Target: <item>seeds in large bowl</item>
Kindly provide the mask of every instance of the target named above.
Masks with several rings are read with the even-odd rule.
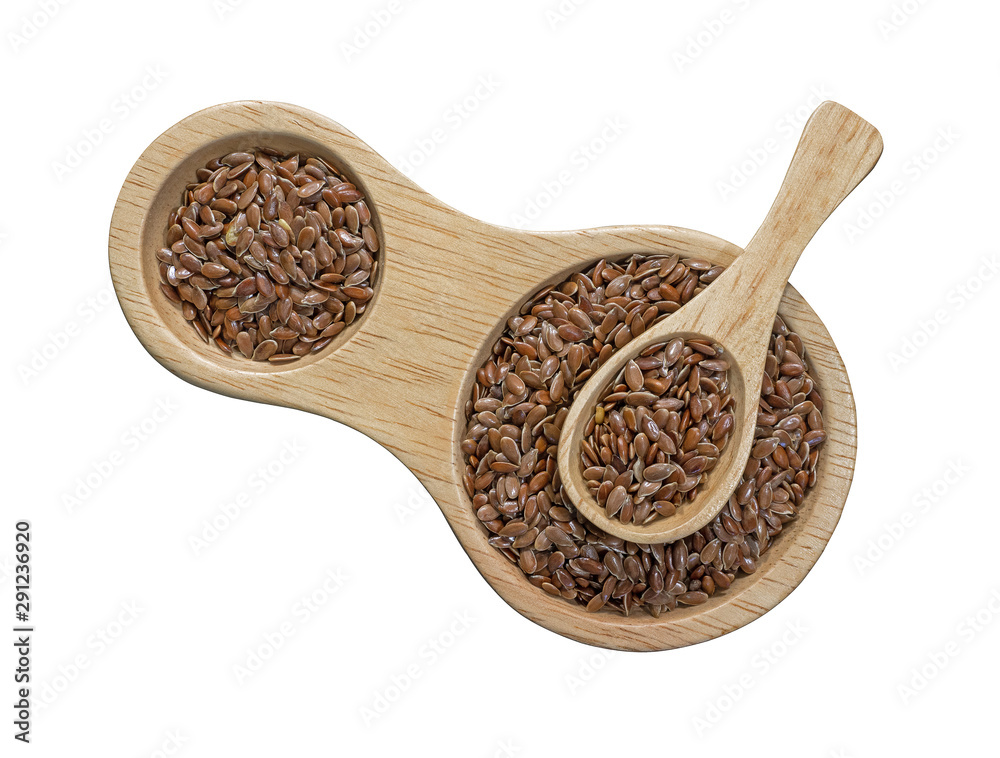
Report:
[[[555,464],[561,429],[576,391],[602,362],[657,320],[683,306],[717,278],[725,268],[703,260],[670,256],[634,255],[621,262],[603,261],[533,295],[507,324],[478,373],[466,409],[468,428],[460,447],[466,464],[463,484],[491,545],[520,568],[534,587],[596,611],[604,609],[628,615],[640,607],[655,617],[680,606],[698,605],[728,588],[742,574],[754,573],[767,550],[801,508],[807,489],[816,483],[816,469],[826,436],[822,419],[823,402],[809,371],[804,344],[780,317],[775,318],[762,382],[754,444],[738,488],[713,523],[671,544],[636,544],[608,535],[582,519],[564,493]]]
[[[677,338],[648,348],[627,364],[601,401],[586,428],[581,448],[581,463],[590,491],[609,518],[617,518],[623,523],[647,524],[659,518],[673,515],[679,506],[694,499],[703,480],[716,464],[734,425],[728,378],[729,365],[721,348],[704,339]]]
[[[223,353],[276,364],[289,363],[322,349],[365,311],[373,296],[378,267],[379,237],[373,225],[371,210],[361,192],[323,159],[264,148],[231,153],[209,162],[186,188],[180,206],[170,214],[165,246],[156,252],[163,295],[175,303],[203,341],[213,341]]]

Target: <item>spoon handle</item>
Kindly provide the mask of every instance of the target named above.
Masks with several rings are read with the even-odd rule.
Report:
[[[874,167],[881,155],[883,144],[880,134],[872,125],[850,110],[835,102],[827,101],[820,105],[808,120],[778,194],[764,221],[737,262],[743,274],[733,284],[734,302],[755,302],[754,312],[760,314],[770,322],[792,271],[805,247],[823,223]]]

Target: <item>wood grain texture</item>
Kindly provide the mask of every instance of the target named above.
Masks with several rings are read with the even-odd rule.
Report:
[[[820,105],[808,120],[778,194],[763,223],[741,256],[704,293],[636,337],[604,363],[576,394],[563,425],[558,462],[561,482],[580,514],[599,529],[626,540],[642,544],[671,542],[687,537],[712,522],[725,507],[740,482],[755,438],[761,383],[775,316],[792,270],[810,240],[829,216],[871,171],[882,153],[882,139],[874,126],[843,106],[829,101]],[[672,516],[637,524],[609,517],[590,491],[580,461],[584,432],[595,410],[628,362],[646,349],[676,337],[706,339],[722,347],[729,365],[729,390],[734,401],[734,427],[718,461],[693,500],[681,504]]]
[[[854,403],[844,365],[824,325],[792,287],[786,288],[780,311],[810,349],[811,367],[825,401],[824,417],[829,436],[816,483],[800,515],[766,554],[758,570],[701,606],[664,614],[659,620],[642,613],[626,619],[610,612],[589,614],[575,604],[549,596],[529,584],[520,570],[489,545],[463,488],[459,443],[465,429],[464,408],[476,373],[508,318],[531,293],[602,257],[619,258],[634,253],[680,253],[730,265],[741,251],[739,247],[702,233],[671,227],[622,227],[546,233],[503,229],[463,215],[423,191],[347,130],[320,115],[286,104],[246,101],[208,108],[171,127],[144,152],[126,178],[113,215],[108,246],[115,290],[129,324],[149,353],[170,371],[193,384],[228,396],[314,412],[347,425],[376,440],[413,471],[437,502],[458,539],[484,578],[518,613],[555,632],[586,643],[623,650],[660,650],[688,645],[725,634],[757,618],[787,596],[814,564],[839,520],[853,473],[856,440]],[[155,250],[162,245],[168,216],[196,169],[215,156],[259,145],[318,154],[333,162],[367,195],[381,240],[382,271],[368,312],[322,353],[283,367],[235,360],[201,341],[159,290]]]

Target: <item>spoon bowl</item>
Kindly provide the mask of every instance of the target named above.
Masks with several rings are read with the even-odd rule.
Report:
[[[167,369],[190,383],[232,397],[309,411],[356,429],[381,444],[413,472],[435,500],[470,559],[494,590],[522,616],[564,636],[594,645],[625,650],[664,650],[723,635],[759,617],[791,592],[817,560],[839,519],[852,478],[856,436],[854,404],[844,364],[821,320],[791,287],[786,288],[779,312],[810,347],[811,369],[825,401],[824,416],[828,437],[816,480],[793,526],[762,556],[756,572],[699,606],[682,608],[655,618],[641,612],[625,618],[608,610],[595,613],[533,587],[519,568],[491,546],[462,483],[465,463],[459,448],[467,427],[465,409],[476,375],[505,324],[534,292],[602,259],[619,261],[634,253],[701,258],[730,267],[743,251],[737,246],[704,233],[668,226],[625,226],[561,232],[531,232],[498,227],[466,216],[426,193],[345,128],[323,116],[292,105],[247,100],[215,106],[184,119],[161,135],[143,152],[125,180],[111,222],[108,251],[115,290],[128,323],[146,350]],[[364,192],[381,239],[377,291],[363,318],[319,354],[282,366],[240,360],[204,343],[160,291],[155,252],[163,243],[167,219],[198,166],[226,152],[258,146],[301,151],[324,157]],[[428,595],[427,612],[433,612],[435,599]]]
[[[756,411],[760,390],[760,380],[747,380],[741,363],[737,362],[716,336],[679,325],[668,330],[656,328],[668,322],[676,323],[671,316],[634,338],[594,373],[577,393],[563,426],[558,457],[559,472],[563,486],[577,510],[591,523],[606,532],[622,539],[640,544],[666,543],[688,536],[713,521],[739,484],[753,442],[754,424],[739,410],[750,406]],[[584,477],[581,461],[582,445],[589,420],[593,418],[595,410],[622,372],[627,362],[648,348],[668,341],[674,338],[709,340],[723,348],[722,358],[729,361],[728,377],[729,391],[735,403],[734,426],[714,468],[696,491],[695,497],[678,505],[675,513],[669,516],[657,516],[643,524],[627,523],[607,515],[606,510],[595,499]],[[721,278],[697,298],[708,297]],[[676,312],[679,316],[689,305]]]
[[[670,542],[687,536],[715,520],[738,485],[754,442],[760,388],[771,330],[788,277],[808,242],[826,219],[875,166],[882,152],[882,139],[875,127],[838,103],[827,102],[818,107],[806,125],[781,188],[765,220],[745,251],[704,293],[628,342],[591,376],[576,395],[564,423],[558,458],[560,478],[577,510],[596,527],[622,539],[643,544]],[[597,406],[627,363],[647,348],[677,337],[706,339],[724,348],[722,358],[728,361],[730,388],[735,403],[734,428],[717,464],[700,490],[671,516],[657,517],[642,524],[626,523],[607,514],[590,493],[582,471],[581,452],[584,431]]]

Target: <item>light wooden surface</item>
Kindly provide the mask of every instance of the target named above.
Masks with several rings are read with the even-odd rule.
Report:
[[[558,458],[560,477],[577,510],[595,526],[620,538],[639,543],[664,543],[686,537],[715,520],[738,486],[754,441],[761,382],[775,315],[789,277],[803,250],[826,219],[873,169],[882,152],[882,138],[874,127],[844,106],[829,101],[820,105],[808,120],[775,201],[744,253],[701,295],[639,335],[612,356],[577,393],[563,425]],[[590,492],[581,463],[581,447],[586,427],[596,407],[629,361],[647,348],[678,336],[708,338],[725,350],[734,409],[735,424],[727,446],[694,499],[678,507],[676,514],[641,525],[609,517]]]
[[[346,424],[380,443],[413,471],[435,499],[470,558],[489,584],[521,615],[558,633],[589,644],[625,650],[658,650],[684,646],[725,634],[759,617],[786,596],[813,566],[839,520],[853,473],[856,440],[854,403],[842,361],[822,322],[791,286],[786,289],[780,311],[809,347],[811,368],[825,400],[826,441],[817,483],[797,520],[765,555],[756,574],[741,578],[703,605],[664,614],[658,620],[640,612],[627,619],[606,610],[595,614],[532,587],[520,570],[489,545],[461,483],[464,466],[458,446],[466,426],[464,408],[476,373],[504,324],[530,293],[601,257],[619,258],[637,252],[697,256],[728,266],[742,250],[736,246],[700,232],[664,226],[634,226],[547,233],[502,229],[463,215],[423,191],[352,134],[324,116],[290,105],[245,100],[208,108],[171,127],[142,154],[125,181],[112,218],[109,243],[111,271],[118,298],[131,328],[153,357],[176,375],[198,386],[233,397],[309,411]],[[344,171],[366,194],[381,237],[382,274],[367,314],[325,352],[285,367],[235,360],[201,341],[159,290],[155,250],[162,244],[167,217],[196,168],[225,152],[261,145],[320,154]]]

